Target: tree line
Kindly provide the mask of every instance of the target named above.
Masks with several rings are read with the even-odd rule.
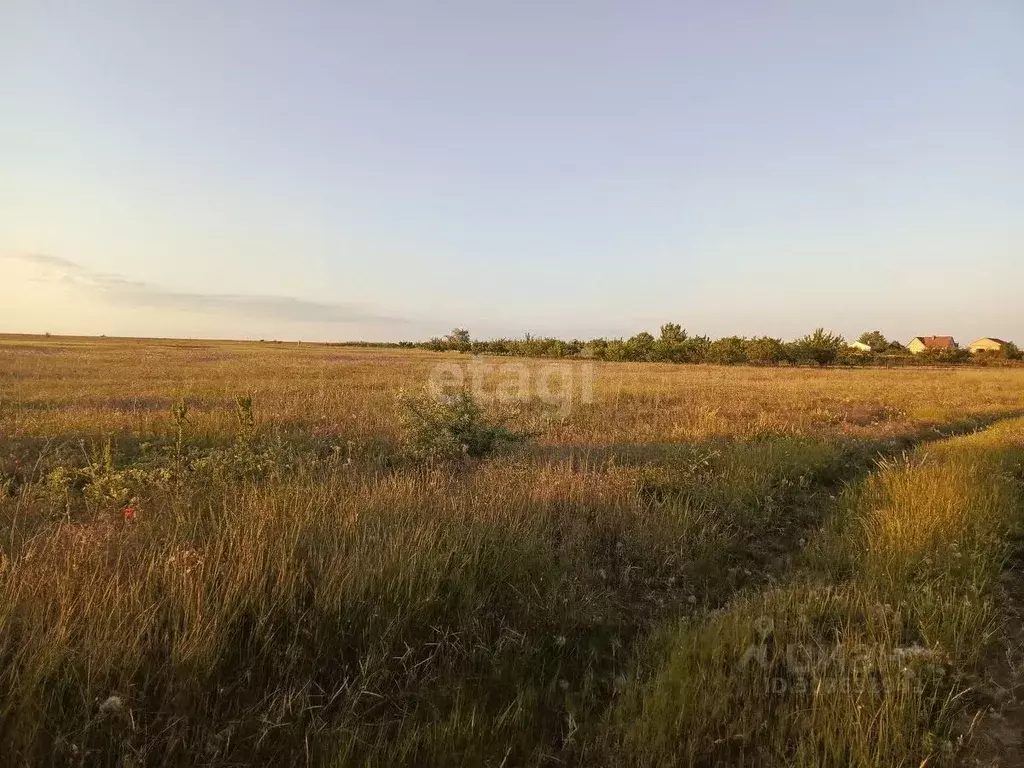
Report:
[[[677,323],[662,324],[658,337],[646,331],[627,338],[572,340],[526,335],[522,338],[473,339],[467,329],[457,328],[445,336],[418,342],[379,343],[371,346],[411,348],[504,356],[592,359],[606,361],[775,365],[818,365],[989,364],[1023,359],[1021,350],[1012,342],[998,352],[970,353],[967,349],[929,350],[914,355],[902,344],[889,340],[878,330],[865,332],[857,340],[870,348],[862,350],[851,347],[843,336],[820,328],[802,337],[790,341],[768,336],[743,337],[731,336],[713,339],[705,335],[691,335]]]

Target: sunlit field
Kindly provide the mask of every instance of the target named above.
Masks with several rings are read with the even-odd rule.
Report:
[[[60,765],[865,765],[1018,764],[1020,636],[1015,568],[1024,509],[1024,369],[822,369],[475,359],[467,355],[265,342],[158,341],[0,336],[0,765]],[[434,456],[411,443],[409,409],[429,383],[458,369],[482,382],[481,417],[519,436],[480,455]],[[522,366],[517,397],[490,398],[505,382],[504,362]]]

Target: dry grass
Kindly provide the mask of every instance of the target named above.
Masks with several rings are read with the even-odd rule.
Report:
[[[1019,425],[921,446],[908,460],[896,458],[912,446],[1024,412],[1024,372],[1013,370],[774,370],[634,364],[597,365],[594,400],[561,413],[539,402],[525,402],[513,419],[536,436],[532,445],[457,467],[429,466],[405,457],[396,394],[422,386],[434,364],[457,356],[264,343],[8,338],[0,341],[0,753],[24,763],[121,764],[470,764],[776,762],[890,764],[953,759],[962,712],[978,702],[958,694],[1001,614],[988,586],[1001,565],[1015,513],[1019,513]],[[759,695],[755,688],[780,677],[776,666],[738,673],[733,666],[762,629],[771,615],[777,643],[911,648],[949,673],[930,688]],[[239,417],[235,397],[251,393],[256,424]],[[189,405],[184,421],[170,412],[181,399]]]
[[[1024,498],[1018,473],[1024,460],[1024,420],[1015,420],[974,436],[951,439],[882,465],[867,481],[850,489],[835,505],[832,521],[811,544],[792,582],[744,597],[703,621],[686,621],[659,637],[634,674],[632,688],[619,704],[610,729],[615,764],[701,763],[819,765],[929,765],[953,762],[972,737],[973,714],[994,703],[986,699],[982,663],[991,640],[1000,630],[1001,612],[995,584],[1010,552],[1007,541],[1019,534]]]

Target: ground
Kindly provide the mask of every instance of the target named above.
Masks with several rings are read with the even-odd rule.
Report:
[[[16,764],[115,765],[299,763],[317,765],[1013,764],[1020,752],[1018,546],[1024,502],[1024,369],[834,370],[516,360],[292,343],[53,338],[0,336],[0,752]],[[426,387],[460,380],[492,420],[527,438],[486,455],[445,457],[410,449],[408,408]]]

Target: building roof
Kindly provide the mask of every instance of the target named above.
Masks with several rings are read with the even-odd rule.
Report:
[[[919,340],[927,349],[944,350],[949,350],[957,348],[953,336],[918,336],[911,340]]]
[[[995,337],[983,337],[971,342],[970,347],[981,342],[988,341],[996,343],[1001,345],[1005,345],[1009,342]]]

